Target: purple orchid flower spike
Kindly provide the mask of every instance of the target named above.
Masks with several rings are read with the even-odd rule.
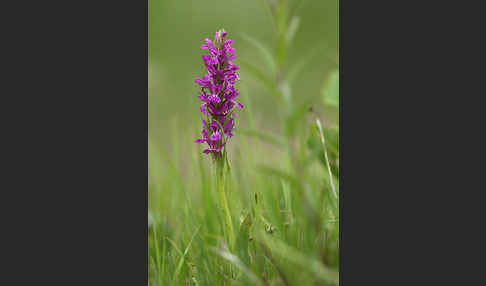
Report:
[[[236,115],[234,112],[234,107],[243,108],[243,105],[235,100],[239,94],[234,85],[240,78],[236,72],[240,67],[231,62],[237,57],[233,54],[236,49],[232,48],[233,40],[225,39],[227,34],[223,29],[216,32],[214,42],[206,38],[200,48],[208,52],[201,56],[207,72],[204,76],[195,80],[195,83],[201,87],[201,91],[198,97],[202,102],[200,109],[206,120],[202,119],[203,126],[202,133],[202,138],[196,140],[195,143],[207,143],[209,147],[202,152],[206,154],[212,153],[214,159],[222,158],[222,154],[223,148],[233,135],[234,124]]]

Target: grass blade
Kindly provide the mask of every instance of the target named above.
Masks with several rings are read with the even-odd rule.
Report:
[[[306,56],[300,58],[299,61],[292,66],[287,74],[287,81],[291,84],[295,81],[298,75],[301,74],[304,69],[311,61],[314,57],[323,52],[324,48],[320,45],[318,45],[310,50],[306,55]]]
[[[330,168],[330,164],[328,158],[325,142],[324,135],[322,130],[322,126],[320,121],[317,117],[316,119],[316,121],[319,131],[321,140],[321,144],[322,143],[325,156],[325,159],[327,164],[327,168],[329,173],[330,183],[335,198],[337,198],[337,194],[333,181],[333,176]]]
[[[272,75],[275,75],[276,69],[276,65],[275,60],[272,54],[266,46],[262,43],[246,34],[241,34],[242,39],[243,39],[255,48],[255,50],[259,51],[266,64]]]
[[[242,68],[246,71],[248,72],[258,81],[271,93],[271,95],[279,99],[281,98],[280,93],[279,93],[275,83],[265,74],[258,68],[256,66],[245,61],[240,60],[239,63]]]
[[[239,269],[250,279],[253,284],[254,285],[258,285],[262,286],[264,285],[262,281],[240,260],[237,256],[233,254],[228,251],[220,249],[212,248],[213,251],[220,256],[234,265]]]
[[[194,238],[198,232],[200,228],[201,227],[198,227],[192,236],[189,243],[181,257],[177,266],[176,270],[175,270],[171,285],[173,286],[176,280],[177,279],[184,262],[184,261],[189,249],[190,249],[192,242]]]
[[[265,242],[265,243],[271,251],[271,252],[275,253],[293,263],[299,265],[302,269],[307,270],[311,272],[319,279],[328,283],[335,285],[339,285],[339,276],[338,272],[325,266],[318,260],[307,255],[288,245],[280,240],[261,232],[258,232],[258,239]]]
[[[339,74],[338,70],[334,70],[336,71],[331,72],[321,92],[323,96],[323,99],[324,103],[335,108],[339,108]]]
[[[293,16],[295,17],[292,17],[290,24],[289,24],[286,36],[286,40],[288,45],[292,42],[299,27],[300,23],[300,18],[297,16]]]

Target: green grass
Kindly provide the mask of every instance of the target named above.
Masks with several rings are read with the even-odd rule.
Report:
[[[214,165],[211,159],[201,153],[201,146],[193,143],[194,133],[181,131],[175,124],[171,136],[174,146],[169,155],[149,141],[149,238],[148,243],[149,285],[338,285],[339,245],[339,221],[338,200],[333,193],[323,147],[320,140],[319,130],[309,118],[300,122],[301,126],[308,126],[296,140],[297,165],[294,165],[289,145],[283,148],[278,148],[256,136],[237,134],[232,140],[229,151],[231,171],[227,178],[227,198],[234,227],[233,234],[235,238],[234,248],[228,243],[223,209],[218,205],[218,192],[214,176]],[[335,128],[326,128],[324,132],[331,171],[337,167],[335,162],[338,157],[338,147]],[[338,175],[333,172],[334,183],[338,184]],[[241,111],[242,116],[249,114]]]

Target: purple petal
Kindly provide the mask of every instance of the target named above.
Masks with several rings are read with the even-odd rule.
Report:
[[[202,91],[198,97],[199,100],[200,98],[200,100],[205,102],[207,101],[207,97],[205,93],[203,92]]]
[[[231,101],[234,103],[235,103],[238,108],[243,108],[244,106],[240,103],[236,101]]]
[[[216,122],[217,121],[213,120],[210,125],[210,129],[214,132],[218,130],[219,126]]]
[[[203,137],[207,142],[208,136],[208,134],[205,126],[204,126],[202,131]]]
[[[220,99],[218,96],[213,94],[214,95],[212,95],[208,97],[208,101],[212,103],[220,103],[221,100]]]
[[[216,142],[220,140],[221,140],[222,137],[220,133],[218,132],[213,133],[210,137],[210,140],[214,142]]]

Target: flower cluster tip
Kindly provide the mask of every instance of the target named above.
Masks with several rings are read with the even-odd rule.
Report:
[[[236,115],[234,111],[234,107],[243,108],[243,105],[235,100],[239,94],[234,85],[240,78],[236,72],[240,67],[232,63],[236,56],[234,55],[233,40],[226,39],[227,33],[222,29],[216,32],[214,42],[207,38],[200,48],[208,53],[201,56],[207,72],[203,77],[194,80],[201,88],[198,97],[202,102],[200,110],[203,115],[202,122],[203,126],[202,131],[202,138],[196,140],[197,143],[207,143],[208,147],[202,152],[206,154],[212,153],[214,159],[222,155],[222,149],[233,135],[234,123]]]

